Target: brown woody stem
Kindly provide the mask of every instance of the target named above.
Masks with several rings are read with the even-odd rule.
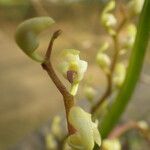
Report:
[[[61,31],[62,30],[56,30],[58,31],[54,32],[49,44],[47,51],[45,55],[45,62],[41,64],[42,68],[47,71],[47,72],[49,76],[56,86],[58,90],[59,90],[63,97],[65,109],[66,110],[66,114],[68,129],[69,134],[73,134],[75,131],[75,130],[71,125],[68,120],[68,118],[69,112],[72,106],[74,106],[74,98],[68,91],[55,72],[52,65],[50,60],[53,44],[56,38],[60,35]]]

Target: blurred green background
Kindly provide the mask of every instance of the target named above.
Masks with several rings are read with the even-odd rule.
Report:
[[[101,44],[106,40],[112,41],[107,36],[99,22],[100,13],[106,1],[104,0],[0,0],[0,50],[1,54],[0,63],[0,150],[17,150],[17,148],[13,148],[16,144],[23,140],[28,140],[27,136],[43,126],[56,114],[64,114],[63,102],[60,94],[49,78],[45,71],[42,70],[41,66],[24,55],[15,43],[14,36],[17,25],[24,20],[33,17],[47,15],[52,17],[57,23],[49,30],[43,33],[40,37],[41,44],[39,50],[44,51],[47,47],[51,35],[55,30],[60,29],[64,32],[62,34],[55,43],[53,54],[53,63],[55,67],[59,62],[59,54],[62,49],[69,48],[77,49],[81,51],[81,57],[89,62],[89,67],[83,82],[87,80],[91,77],[93,78],[92,84],[98,89],[100,94],[104,91],[106,86],[105,78],[102,72],[95,63],[95,55]],[[135,92],[132,101],[128,107],[126,112],[123,117],[123,120],[146,120],[150,123],[150,100],[150,53],[148,49],[142,74]],[[79,94],[77,95],[77,99],[83,99],[82,91],[82,87],[81,85]],[[110,56],[113,52],[110,49]],[[27,150],[31,150],[28,146]],[[36,150],[40,149],[40,147],[36,148]],[[64,82],[63,78],[60,76]]]

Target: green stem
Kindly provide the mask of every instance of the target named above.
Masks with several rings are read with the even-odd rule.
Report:
[[[116,99],[112,105],[110,111],[107,113],[102,122],[100,125],[100,132],[102,136],[102,138],[106,138],[117,122],[124,111],[127,105],[130,100],[131,96],[132,95],[135,88],[137,82],[139,78],[143,63],[146,50],[148,44],[150,28],[150,16],[149,18],[150,10],[150,0],[145,0],[144,6],[139,19],[139,23],[137,29],[137,34],[135,42],[133,48],[131,56],[129,62],[129,66],[128,66],[126,78],[124,83]]]

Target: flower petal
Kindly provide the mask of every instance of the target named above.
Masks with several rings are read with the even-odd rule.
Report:
[[[77,131],[79,134],[82,140],[81,139],[82,144],[86,150],[92,150],[94,146],[93,128],[92,124],[91,115],[79,107],[72,107],[69,114],[69,121]]]

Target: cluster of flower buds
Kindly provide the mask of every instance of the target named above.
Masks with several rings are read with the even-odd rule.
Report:
[[[101,47],[98,52],[96,56],[96,61],[98,65],[99,65],[101,69],[107,73],[109,73],[109,69],[111,62],[109,56],[104,52],[108,49],[109,45],[106,41]]]
[[[114,28],[115,27],[117,23],[117,21],[116,17],[110,12],[115,9],[115,1],[113,0],[111,0],[106,6],[103,11],[101,17],[101,22],[102,24],[106,29],[110,35],[112,35],[116,34]]]
[[[61,126],[61,118],[59,116],[55,116],[52,121],[50,129],[50,132],[48,132],[45,138],[46,146],[48,149],[52,150],[56,150],[58,146],[58,141],[61,141],[63,137],[64,134],[63,133]]]
[[[129,1],[128,5],[131,15],[136,15],[140,13],[142,9],[144,2],[144,0],[132,0],[130,1]]]
[[[44,30],[50,27],[54,22],[54,20],[52,18],[48,17],[36,17],[25,21],[19,25],[16,31],[15,38],[16,42],[20,48],[24,51],[24,53],[28,55],[29,57],[38,62],[44,62],[44,57],[43,57],[35,51],[38,47],[39,46],[39,42],[37,38],[38,35]]]
[[[63,75],[71,84],[72,88],[71,87],[71,92],[69,92],[73,95],[75,95],[77,91],[79,82],[83,79],[84,74],[87,69],[88,63],[86,61],[80,60],[79,55],[80,52],[77,50],[71,49],[67,49],[62,52],[62,58],[63,60],[60,65],[60,70]]]
[[[113,79],[113,83],[118,87],[121,87],[125,79],[126,73],[126,68],[124,64],[122,63],[117,63],[115,67],[114,75]]]
[[[69,115],[69,121],[76,130],[76,132],[68,137],[67,142],[72,149],[81,150],[93,150],[94,146],[95,143],[100,146],[101,144],[101,138],[99,132],[97,128],[97,123],[92,122],[91,118],[91,114],[85,112],[82,108],[75,106],[71,108]]]
[[[118,139],[104,139],[102,142],[102,150],[121,150],[121,145]]]

